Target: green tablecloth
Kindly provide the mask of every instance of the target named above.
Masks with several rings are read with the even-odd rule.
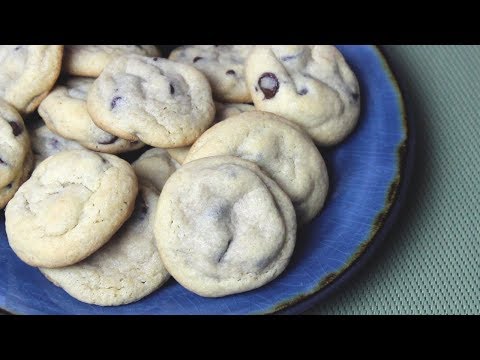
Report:
[[[417,145],[414,175],[406,206],[388,237],[366,267],[345,286],[334,295],[311,309],[307,314],[480,314],[480,94],[480,46],[383,46],[384,50],[403,89],[405,101],[413,116],[417,131]]]

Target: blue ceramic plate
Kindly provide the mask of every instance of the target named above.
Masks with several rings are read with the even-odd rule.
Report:
[[[326,295],[361,265],[367,253],[371,251],[379,237],[383,237],[396,212],[399,194],[404,186],[408,130],[399,89],[384,59],[374,46],[338,46],[358,77],[362,96],[362,112],[358,127],[346,141],[335,148],[322,150],[329,170],[330,182],[330,192],[324,209],[312,223],[299,232],[294,257],[286,270],[278,279],[259,289],[245,293],[218,299],[202,298],[188,291],[172,280],[157,292],[136,303],[124,306],[108,308],[81,303],[45,279],[39,271],[22,263],[11,250],[7,242],[4,225],[4,212],[0,211],[0,307],[13,313],[36,314],[254,314],[278,312],[298,312]]]

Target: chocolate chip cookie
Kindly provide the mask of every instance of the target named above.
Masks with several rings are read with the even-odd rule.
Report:
[[[244,103],[251,102],[251,96],[247,88],[244,75],[244,64],[247,57],[254,47],[253,45],[188,45],[177,48],[170,54],[169,59],[194,66],[205,74],[211,84],[213,93],[215,99],[223,102]]]
[[[134,210],[130,218],[105,246],[81,262],[67,267],[52,269],[41,268],[42,273],[50,280],[77,299],[84,302],[104,306],[114,306],[131,303],[137,301],[153,292],[165,283],[170,276],[163,264],[155,244],[152,226],[159,194],[166,180],[176,169],[165,150],[153,149],[148,151],[132,165],[139,179],[139,192]]]
[[[7,203],[13,196],[25,178],[31,168],[28,164],[29,157],[31,157],[30,140],[21,115],[11,106],[2,100],[0,100],[0,209],[4,208]]]
[[[158,203],[154,226],[154,232],[160,254],[165,266],[172,276],[183,286],[199,295],[209,297],[218,297],[243,292],[257,288],[275,279],[287,266],[295,245],[296,222],[294,209],[287,195],[253,163],[234,157],[223,156],[200,159],[184,165],[172,175],[165,185]]]
[[[67,139],[73,140],[87,148],[96,151],[114,154],[121,153],[138,149],[145,145],[139,141],[128,141],[104,131],[95,125],[88,112],[86,102],[87,94],[95,79],[75,77],[69,79],[61,85],[56,86],[52,92],[43,100],[39,107],[38,111],[48,128],[55,133]]]
[[[130,164],[114,155],[97,153],[87,150],[73,150],[59,153],[50,157],[39,164],[28,181],[21,186],[7,206],[5,212],[7,237],[11,247],[18,257],[29,265],[49,268],[62,267],[74,264],[86,258],[106,243],[128,218],[133,210],[138,189],[136,176]]]
[[[16,108],[22,114],[30,113],[35,110],[54,85],[60,73],[63,50],[63,45],[0,45],[0,97]]]
[[[281,117],[271,113],[251,111],[227,119],[217,124],[208,130],[197,140],[188,153],[185,163],[201,158],[212,156],[225,155],[237,156],[256,163],[269,176],[278,183],[291,199],[295,207],[299,223],[306,223],[316,216],[323,206],[328,190],[328,176],[326,166],[320,153],[308,135]]]
[[[259,46],[254,49],[247,60],[245,72],[249,89],[255,106],[259,110],[271,112],[282,116],[300,125],[314,140],[318,145],[327,146],[334,145],[340,142],[352,131],[356,124],[360,113],[360,92],[357,79],[340,52],[334,46],[324,45],[274,45],[270,46]]]
[[[93,120],[100,128],[121,138],[131,141],[141,141],[155,147],[166,148],[187,146],[192,144],[213,122],[215,110],[211,94],[210,86],[204,75],[193,67],[159,58],[152,58],[135,55],[118,57],[108,64],[100,76],[93,84],[88,94],[87,103],[88,110]]]

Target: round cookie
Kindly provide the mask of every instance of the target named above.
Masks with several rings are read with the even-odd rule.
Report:
[[[52,132],[44,125],[30,131],[32,149],[35,160],[35,168],[41,162],[48,157],[60,152],[70,150],[81,150],[85,148],[76,142],[71,140],[68,140]]]
[[[162,262],[155,244],[152,226],[159,194],[164,183],[176,168],[171,166],[171,159],[163,154],[161,149],[153,149],[148,151],[132,165],[139,179],[139,193],[134,210],[130,218],[105,246],[81,262],[67,267],[54,269],[39,268],[43,274],[51,281],[77,299],[84,302],[104,306],[115,306],[135,302],[148,295],[164,284],[170,277]],[[157,187],[153,184],[162,186]]]
[[[16,108],[20,113],[24,114],[33,112],[48,93],[55,83],[60,73],[63,50],[63,45],[0,45],[0,98],[2,98]]]
[[[87,110],[86,102],[87,94],[95,79],[88,78],[70,78],[62,85],[58,85],[54,89],[42,102],[39,107],[38,111],[48,128],[55,133],[67,139],[74,140],[85,147],[92,150],[102,152],[114,154],[135,150],[145,146],[139,141],[131,142],[120,138],[104,131],[95,125],[90,116]]]
[[[360,112],[360,92],[357,79],[340,52],[334,46],[326,45],[274,45],[269,47],[259,46],[253,50],[246,62],[245,72],[249,89],[255,106],[259,110],[271,112],[282,116],[300,125],[314,140],[318,145],[325,146],[335,145],[343,140],[355,128]]]
[[[295,207],[299,223],[306,223],[316,216],[323,206],[328,190],[328,176],[326,167],[322,157],[315,145],[307,135],[284,119],[271,113],[252,111],[229,118],[217,124],[208,130],[195,142],[187,156],[185,163],[204,157],[224,155],[236,156],[256,163],[268,175],[280,185],[290,198]]]
[[[294,209],[289,199],[276,183],[260,171],[256,164],[234,157],[223,156],[201,159],[184,165],[172,175],[165,185],[159,199],[154,226],[154,232],[160,254],[168,271],[183,286],[199,295],[207,297],[218,297],[243,292],[257,288],[271,281],[281,274],[287,265],[294,249],[296,233],[296,222]]]
[[[213,94],[216,99],[223,102],[244,103],[251,102],[251,96],[247,88],[244,73],[244,64],[247,57],[254,47],[254,45],[188,45],[177,48],[170,54],[169,59],[186,64],[192,65],[205,74],[211,85]]]
[[[214,123],[217,123],[226,119],[232,116],[237,115],[241,113],[255,110],[254,106],[247,104],[227,104],[215,102],[216,111]],[[176,160],[179,164],[183,164],[189,152],[191,147],[187,146],[188,147],[173,148],[167,149],[172,158]]]
[[[153,148],[143,153],[132,165],[139,179],[144,182],[147,181],[153,184],[157,189],[161,190],[167,180],[180,166],[178,162],[172,158],[166,150],[157,148]]]
[[[159,58],[152,58],[135,55],[118,57],[108,64],[98,79],[96,79],[88,94],[87,103],[88,110],[94,122],[101,128],[121,138],[133,141],[140,140],[149,145],[162,148],[179,147],[191,145],[213,122],[215,110],[208,81],[200,72],[193,67]]]
[[[160,50],[154,45],[66,45],[63,66],[63,71],[71,75],[93,77],[98,77],[108,63],[115,58],[127,54],[135,54],[149,56],[160,56]]]
[[[2,100],[0,100],[0,209],[4,207],[11,198],[20,185],[23,178],[25,163],[30,152],[30,139],[22,118],[18,112],[11,106]]]
[[[83,260],[105,244],[129,217],[133,210],[138,189],[136,176],[130,164],[114,155],[97,153],[86,150],[73,150],[59,153],[50,157],[39,164],[28,181],[21,186],[7,206],[5,212],[7,237],[11,247],[18,257],[29,265],[50,268],[67,266]]]

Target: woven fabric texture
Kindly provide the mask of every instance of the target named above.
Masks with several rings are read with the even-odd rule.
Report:
[[[415,124],[417,133],[417,144],[414,173],[406,204],[388,237],[366,266],[350,281],[331,297],[313,307],[307,314],[480,314],[480,93],[480,46],[383,46],[384,50],[402,88],[406,105]]]

